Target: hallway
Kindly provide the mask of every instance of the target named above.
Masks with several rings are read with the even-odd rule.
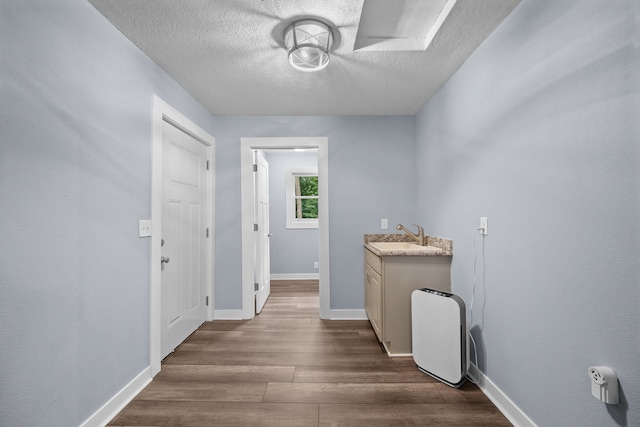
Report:
[[[208,321],[163,362],[162,370],[155,378],[109,425],[116,426],[385,426],[397,425],[440,426],[507,426],[511,425],[475,385],[467,383],[460,389],[453,389],[432,379],[418,371],[411,358],[389,358],[382,350],[368,321],[325,321],[318,318],[318,281],[272,281],[270,297],[262,313],[251,321]]]

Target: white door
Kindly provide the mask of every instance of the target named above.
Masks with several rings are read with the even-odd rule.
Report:
[[[206,146],[191,136],[164,121],[163,128],[162,233],[161,314],[162,321],[161,336],[161,353],[163,358],[169,354],[206,320],[206,268],[205,249],[207,232],[205,217],[207,197],[206,190],[207,159]]]
[[[255,157],[255,164],[257,165],[255,169],[255,224],[257,224],[257,229],[254,233],[255,256],[254,275],[256,279],[257,287],[255,298],[256,313],[260,313],[270,294],[270,248],[269,239],[270,235],[269,230],[269,203],[268,164],[262,151],[257,151]]]

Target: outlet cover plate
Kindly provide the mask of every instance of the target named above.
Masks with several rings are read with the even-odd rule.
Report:
[[[480,224],[481,234],[486,236],[487,234],[488,236],[488,218],[486,217],[480,217]]]
[[[151,220],[139,220],[139,237],[150,237],[151,235]]]

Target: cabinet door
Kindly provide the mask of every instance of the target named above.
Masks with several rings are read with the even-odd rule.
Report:
[[[367,315],[377,336],[380,341],[383,341],[384,337],[382,335],[382,315],[383,305],[382,292],[382,277],[369,264],[365,264],[365,307]]]

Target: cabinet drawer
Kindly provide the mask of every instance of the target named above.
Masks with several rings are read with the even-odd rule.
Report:
[[[378,256],[373,253],[367,249],[365,249],[365,262],[371,266],[374,270],[380,274],[382,274],[381,263],[381,257]]]

